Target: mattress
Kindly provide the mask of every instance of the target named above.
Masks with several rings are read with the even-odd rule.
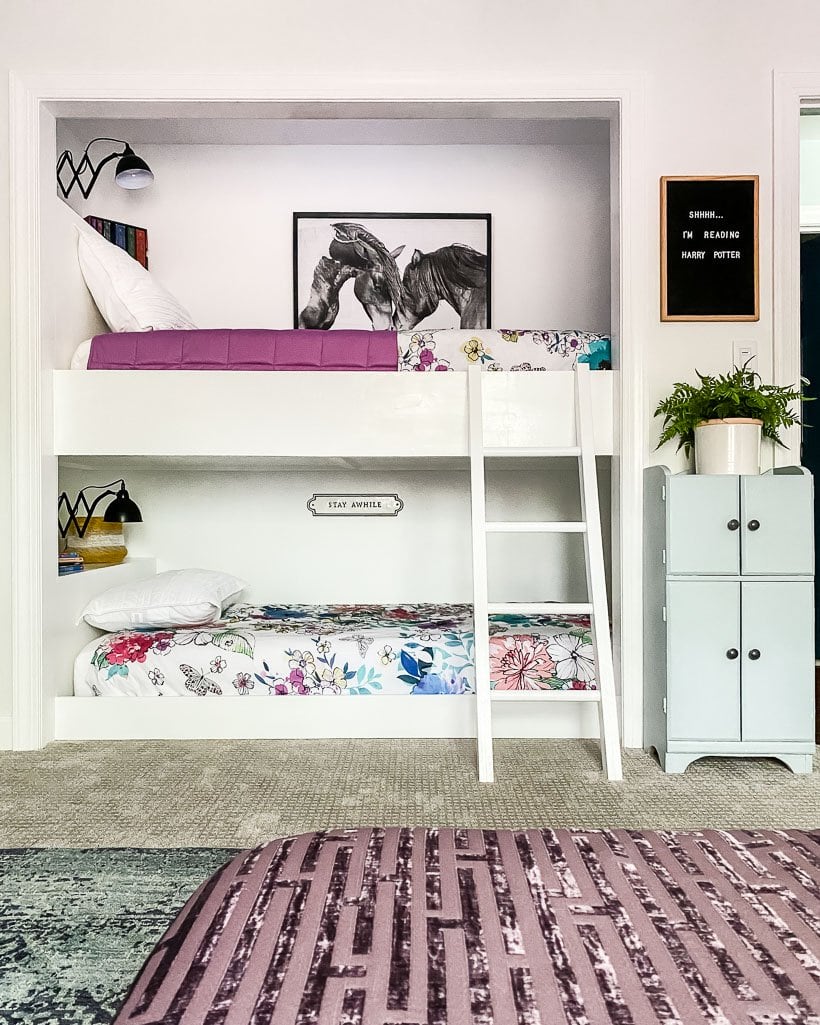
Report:
[[[588,363],[592,369],[608,369],[611,364],[610,340],[606,335],[570,330],[464,330],[452,329],[410,331],[210,329],[206,330],[135,332],[99,335],[79,347],[71,362],[71,369],[106,370],[359,371],[391,371],[434,372],[463,370],[474,364],[488,370],[571,370],[577,362]]]
[[[155,697],[178,695],[199,698],[312,696],[317,695],[459,695],[474,692],[474,640],[472,606],[464,604],[364,605],[263,605],[233,604],[218,621],[194,628],[126,631],[102,636],[86,646],[75,660],[75,695]],[[492,687],[503,690],[597,690],[589,616],[492,616],[490,646]]]

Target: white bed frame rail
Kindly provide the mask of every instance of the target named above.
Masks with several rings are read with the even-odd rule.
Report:
[[[55,455],[266,457],[468,457],[467,373],[286,372],[160,371],[53,371]],[[483,413],[484,444],[489,447],[572,447],[575,443],[574,374],[570,371],[485,373]],[[589,375],[595,414],[593,429],[595,453],[613,454],[613,371],[597,371]],[[241,418],[219,415],[226,407],[247,411]]]
[[[167,696],[161,698],[99,697],[56,697],[54,739],[72,741],[155,739],[295,739],[366,738],[401,739],[473,739],[476,735],[476,704],[474,695],[403,695],[203,698]],[[592,738],[598,735],[593,704],[555,707],[553,716],[533,716],[525,704],[513,703],[498,711],[495,726],[495,736],[514,738]]]

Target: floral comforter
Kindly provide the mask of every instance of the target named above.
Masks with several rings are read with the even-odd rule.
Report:
[[[75,695],[144,696],[183,695],[201,697],[313,695],[426,694],[462,694],[474,691],[474,637],[471,605],[460,604],[291,606],[233,604],[220,620],[197,628],[137,630],[105,635],[85,647],[75,663]],[[491,676],[493,688],[508,690],[597,689],[589,620],[586,616],[538,617],[510,614],[491,618]]]
[[[399,370],[428,372],[462,370],[476,364],[489,371],[523,371],[572,370],[578,362],[590,364],[590,370],[611,369],[611,344],[608,335],[579,331],[462,329],[428,329],[398,332]]]

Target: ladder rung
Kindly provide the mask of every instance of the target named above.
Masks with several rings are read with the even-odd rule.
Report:
[[[580,521],[488,521],[485,526],[486,532],[492,533],[584,533],[586,529],[586,522]]]
[[[488,608],[489,615],[519,614],[524,615],[559,615],[592,614],[593,610],[592,604],[587,602],[582,603],[547,602],[531,603],[522,602],[518,603],[489,603]]]
[[[577,445],[567,447],[492,447],[484,449],[484,456],[489,457],[544,457],[548,458],[569,457],[576,457],[581,455],[581,449]]]
[[[512,691],[493,689],[490,693],[491,700],[496,701],[565,701],[600,702],[600,691],[596,690],[522,690]]]

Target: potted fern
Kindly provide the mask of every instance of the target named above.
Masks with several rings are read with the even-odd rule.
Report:
[[[762,383],[760,376],[745,365],[726,374],[712,375],[696,373],[701,384],[676,383],[671,394],[657,405],[654,416],[663,416],[663,427],[658,447],[675,438],[688,457],[693,446],[695,450],[695,472],[701,474],[759,474],[761,436],[781,446],[780,428],[801,424],[799,417],[790,407],[793,402],[806,400],[800,389]]]

